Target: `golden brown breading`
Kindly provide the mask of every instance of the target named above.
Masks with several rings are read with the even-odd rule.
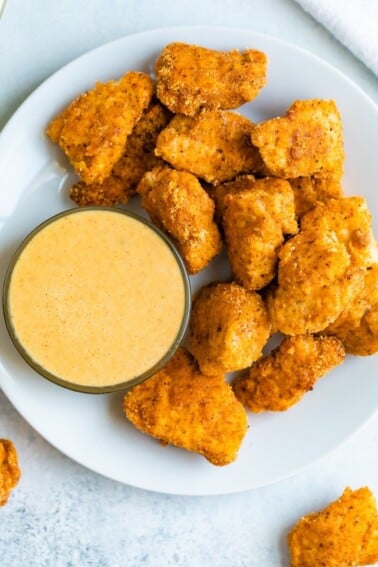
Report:
[[[158,102],[153,102],[148,109],[144,112],[127,139],[124,153],[113,168],[111,175],[101,182],[87,184],[80,180],[70,189],[70,198],[80,206],[94,205],[99,206],[110,206],[121,203],[126,204],[130,197],[134,195],[138,184],[145,172],[159,165],[163,165],[163,161],[154,155],[154,150],[157,136],[168,123],[172,114]]]
[[[297,234],[298,228],[295,217],[293,192],[288,182],[274,177],[254,181],[250,180],[250,189],[239,191],[230,190],[223,200],[224,210],[223,223],[227,244],[227,252],[235,279],[247,289],[259,290],[270,283],[275,276],[279,248],[284,243],[284,234]],[[243,179],[242,184],[247,185],[248,181]],[[240,182],[236,181],[236,190]],[[233,185],[229,183],[228,190]]]
[[[341,118],[335,102],[331,100],[312,99],[295,101],[289,108],[284,118],[275,118],[256,125],[252,133],[252,143],[259,148],[262,159],[272,175],[284,178],[292,178],[315,175],[326,176],[330,173],[340,178],[342,174],[344,157]]]
[[[125,395],[123,405],[126,416],[138,429],[166,443],[178,446],[202,455],[214,465],[223,466],[235,460],[242,441],[247,430],[247,417],[242,405],[235,398],[231,388],[225,381],[223,375],[207,376],[200,373],[193,358],[184,348],[180,348],[164,369],[143,383],[135,387]]]
[[[302,231],[283,245],[279,253],[278,278],[278,287],[274,287],[267,293],[267,305],[274,328],[288,335],[295,335],[307,333],[314,333],[322,331],[332,323],[353,299],[360,290],[363,284],[363,270],[352,265],[351,259],[345,247],[338,239],[336,234],[332,231],[327,231],[317,234],[311,231]]]
[[[310,514],[301,518],[288,535],[288,541],[291,557],[291,567],[353,567],[372,564],[378,561],[378,515],[374,495],[366,486],[354,491],[347,487],[340,498],[330,504],[320,512]]]
[[[257,361],[252,367],[247,374],[237,378],[233,385],[236,397],[250,410],[257,413],[265,411],[285,411],[300,400],[307,391],[311,390],[318,379],[343,362],[345,353],[342,343],[336,337],[315,337],[311,335],[300,335],[284,339],[280,345],[267,356]]]
[[[375,264],[366,270],[364,280],[364,285],[361,291],[339,316],[324,332],[327,334],[336,336],[342,341],[347,352],[351,354],[365,356],[371,355],[378,351],[378,264]]]
[[[152,79],[144,73],[138,72],[129,72],[118,81],[110,81],[106,83],[97,83],[93,89],[79,96],[51,122],[47,129],[47,135],[62,148],[79,176],[86,183],[100,182],[110,175],[114,166],[124,151],[126,140],[144,111],[148,106],[152,98],[154,87]]]
[[[7,502],[11,492],[18,482],[21,474],[18,464],[17,452],[12,442],[6,439],[0,439],[0,506],[4,506]]]
[[[155,153],[177,169],[191,172],[209,183],[218,184],[231,179],[240,173],[252,171],[256,167],[261,167],[261,158],[257,150],[251,143],[251,133],[254,125],[245,117],[231,112],[213,110],[215,111],[202,111],[193,117],[181,115],[176,115],[165,129],[158,136]]]
[[[287,180],[289,181],[294,193],[296,217],[300,218],[319,204],[319,202],[327,203],[329,199],[335,199],[342,198],[344,195],[342,188],[340,178],[335,178],[330,175],[330,176],[318,178],[313,176],[307,177],[300,177]]]
[[[378,261],[378,248],[372,230],[372,218],[367,206],[366,200],[362,197],[350,197],[339,199],[329,199],[326,204],[320,203],[301,219],[301,230],[325,231],[327,230],[334,231],[337,235],[339,241],[343,243],[351,257],[354,265],[365,267],[371,266]]]
[[[163,49],[156,62],[155,67],[157,82],[157,97],[173,112],[192,116],[202,108],[215,109],[233,109],[255,98],[266,83],[266,75],[267,59],[265,54],[259,51],[250,49],[241,52],[234,50],[227,52],[218,51],[194,45],[177,42],[169,44]]]
[[[321,203],[302,218],[300,233],[283,245],[279,253],[278,280],[278,287],[272,290],[268,296],[268,305],[273,326],[285,334],[291,335],[320,332],[334,322],[344,309],[348,307],[363,287],[366,268],[372,265],[376,256],[376,245],[371,229],[371,217],[364,200],[360,196],[335,200],[329,200],[326,205]]]
[[[247,290],[235,283],[219,283],[210,285],[201,289],[193,304],[190,325],[190,350],[195,357],[202,372],[207,375],[231,372],[245,368],[249,366],[262,355],[262,350],[270,337],[270,324],[265,306],[262,299],[257,293]]]
[[[253,175],[249,175],[240,175],[233,181],[225,183],[215,186],[209,186],[207,190],[209,194],[215,203],[215,219],[218,224],[222,223],[224,212],[224,199],[227,194],[232,193],[237,193],[247,189],[250,189],[255,181],[255,177]]]
[[[142,198],[141,204],[150,216],[153,222],[172,237],[178,249],[182,256],[190,274],[194,274],[203,268],[220,252],[222,245],[220,233],[213,219],[214,213],[214,204],[195,176],[186,172],[176,171],[168,167],[158,167],[145,174],[138,187],[138,192]]]

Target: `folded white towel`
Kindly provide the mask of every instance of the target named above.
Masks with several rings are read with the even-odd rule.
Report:
[[[304,9],[327,28],[347,47],[359,58],[378,76],[378,0],[296,0]]]

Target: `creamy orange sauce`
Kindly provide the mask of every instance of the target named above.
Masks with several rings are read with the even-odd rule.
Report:
[[[95,210],[83,210],[58,219],[45,227],[30,240],[16,262],[9,284],[8,307],[11,322],[18,340],[33,360],[54,375],[73,384],[98,387],[113,385],[128,381],[148,370],[162,358],[175,341],[183,320],[185,305],[185,291],[183,275],[173,253],[161,237],[143,223],[119,212]]]

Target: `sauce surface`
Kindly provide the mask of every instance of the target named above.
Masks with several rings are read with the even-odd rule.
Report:
[[[8,290],[8,310],[15,335],[32,360],[57,377],[74,384],[93,387],[102,387],[126,382],[147,371],[162,359],[175,341],[183,321],[185,306],[185,290],[183,274],[172,251],[161,237],[145,224],[120,212],[101,210],[82,210],[57,219],[46,226],[31,239],[21,253],[14,267]]]

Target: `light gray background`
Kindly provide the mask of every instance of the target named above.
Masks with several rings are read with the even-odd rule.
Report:
[[[8,505],[0,511],[0,567],[112,567],[135,566],[168,567],[172,565],[187,567],[269,567],[288,566],[285,538],[289,527],[303,514],[318,508],[339,496],[345,486],[369,485],[378,496],[378,442],[377,419],[373,419],[366,427],[334,452],[295,477],[265,488],[230,496],[189,498],[154,494],[128,487],[101,477],[83,468],[62,455],[44,441],[15,411],[0,392],[0,437],[9,437],[17,444],[23,476]],[[8,0],[0,24],[0,128],[29,93],[54,71],[80,54],[105,42],[139,31],[165,26],[203,24],[242,27],[280,37],[316,53],[341,70],[377,101],[377,80],[368,70],[292,0]]]

